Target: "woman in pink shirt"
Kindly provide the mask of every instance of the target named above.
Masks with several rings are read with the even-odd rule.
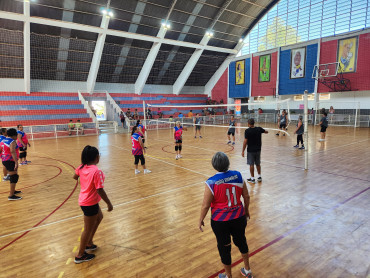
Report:
[[[82,163],[75,171],[74,179],[77,180],[80,178],[80,183],[81,189],[79,197],[79,204],[84,214],[84,229],[81,236],[79,252],[74,261],[78,264],[84,262],[94,259],[95,255],[86,253],[86,251],[92,251],[97,249],[97,247],[93,242],[94,235],[99,225],[103,218],[102,212],[99,206],[99,202],[102,198],[106,203],[108,207],[108,211],[112,211],[113,207],[103,188],[104,188],[104,181],[105,177],[102,171],[96,166],[99,162],[100,156],[97,148],[87,145],[82,152],[81,159]]]

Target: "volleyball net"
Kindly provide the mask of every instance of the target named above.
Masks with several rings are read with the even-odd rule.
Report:
[[[143,102],[143,110],[146,110],[142,123],[146,128],[146,130],[167,129],[173,128],[178,120],[183,127],[190,127],[198,125],[205,128],[212,127],[228,128],[230,123],[231,117],[234,117],[237,123],[236,128],[246,128],[248,125],[248,120],[253,118],[258,125],[277,124],[278,119],[283,110],[285,110],[289,119],[290,115],[289,103],[290,99],[285,100],[279,100],[271,102],[259,102],[236,104],[238,103],[230,104],[200,105],[160,105]],[[151,111],[171,111],[171,113],[162,114],[158,113],[153,115]],[[136,120],[130,120],[128,127],[130,129],[136,125]],[[199,119],[196,125],[195,118]],[[271,129],[278,129],[276,127]]]

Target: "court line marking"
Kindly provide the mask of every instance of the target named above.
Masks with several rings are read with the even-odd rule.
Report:
[[[37,227],[52,215],[68,201],[75,191],[77,187],[78,183],[78,181],[76,181],[76,184],[72,191],[62,203],[58,206],[50,213],[40,221],[32,227]],[[31,230],[30,229],[25,231],[19,236],[5,245],[1,247],[0,246],[0,251],[1,251],[17,241],[33,230]],[[51,159],[57,161],[62,162],[68,165],[74,169],[74,167],[70,164],[68,163],[57,159],[45,157],[41,157],[39,158],[44,158]],[[17,234],[19,233],[18,231]]]
[[[364,193],[370,189],[370,186],[369,186],[351,197],[345,200],[338,203],[332,207],[319,214],[312,217],[312,218],[296,227],[289,230],[280,236],[271,241],[250,253],[249,257],[251,257],[256,254],[273,245],[283,239],[296,232],[300,230],[306,226],[312,223],[319,218],[331,212],[350,201]],[[221,270],[217,272],[208,277],[209,278],[213,278],[217,277],[217,275],[224,272],[224,270]],[[233,263],[232,266],[233,267],[243,262],[243,259],[239,259],[239,260]]]
[[[187,188],[190,187],[197,186],[195,185],[203,184],[203,182],[197,182],[195,183],[176,188],[161,192],[144,197],[120,203],[121,204],[114,205],[114,208],[123,206],[129,204],[135,203],[144,200],[163,195]],[[0,239],[3,238],[18,234],[35,230],[61,223],[78,218],[82,217],[84,216],[80,214],[75,216],[74,216],[63,219],[45,224],[34,227],[24,230],[11,233],[3,235],[0,236]],[[107,208],[101,208],[101,210],[107,210]]]
[[[18,188],[19,189],[24,189],[36,186],[37,185],[39,185],[47,182],[57,177],[62,173],[62,169],[59,167],[54,165],[40,164],[33,164],[31,165],[36,165],[49,166],[59,169],[59,173],[56,175],[46,180],[39,183],[38,183],[31,185]],[[0,194],[10,193],[8,192],[10,191],[5,191],[7,192],[0,192]]]

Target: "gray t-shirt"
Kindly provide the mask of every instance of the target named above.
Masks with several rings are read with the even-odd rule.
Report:
[[[195,124],[198,125],[200,124],[201,120],[201,118],[200,117],[196,117],[195,120]]]
[[[327,117],[322,117],[321,122],[322,122],[321,126],[328,127],[328,121]]]
[[[302,124],[298,130],[297,130],[296,134],[298,135],[302,135],[304,132],[304,125],[302,122]],[[298,123],[297,126],[298,128]]]
[[[231,121],[230,119],[229,126],[229,130],[227,131],[231,132],[235,132],[235,120]]]
[[[286,115],[281,115],[280,118],[280,124],[286,124]]]

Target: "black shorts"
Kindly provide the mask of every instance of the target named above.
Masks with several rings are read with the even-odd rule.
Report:
[[[254,165],[259,166],[260,164],[260,158],[261,152],[259,151],[257,152],[247,152],[247,164],[250,165]]]
[[[200,125],[196,125],[196,130],[200,130],[201,128],[201,126]]]
[[[178,144],[182,144],[182,139],[178,140],[175,140],[175,143]]]
[[[80,206],[85,216],[93,216],[98,214],[99,210],[99,205],[97,202],[97,204],[90,206]]]
[[[321,132],[325,133],[327,128],[328,127],[322,126],[321,127],[320,133]]]
[[[231,132],[232,131],[228,131],[227,135],[230,135],[235,136],[235,131]]]
[[[279,128],[281,129],[284,128],[285,129],[286,128],[286,124],[280,124]]]
[[[126,121],[123,119],[121,119],[122,124],[124,122]]]
[[[11,172],[14,171],[15,166],[15,162],[13,161],[2,161],[2,163],[5,167],[7,170],[7,171]]]
[[[137,165],[138,165],[140,159],[141,162],[141,165],[145,165],[145,159],[143,154],[139,155],[135,155],[135,160],[134,164]]]
[[[237,245],[239,249],[242,254],[248,253],[248,247],[245,235],[245,231],[247,224],[245,214],[241,217],[228,221],[217,221],[211,220],[211,226],[217,240],[217,244],[220,246],[225,246],[231,243],[231,239],[230,236],[232,236],[234,241],[235,245]]]
[[[27,145],[24,147],[19,147],[19,151],[22,152],[28,151],[27,150]]]
[[[26,158],[27,154],[28,153],[24,151],[19,153],[19,158]]]

